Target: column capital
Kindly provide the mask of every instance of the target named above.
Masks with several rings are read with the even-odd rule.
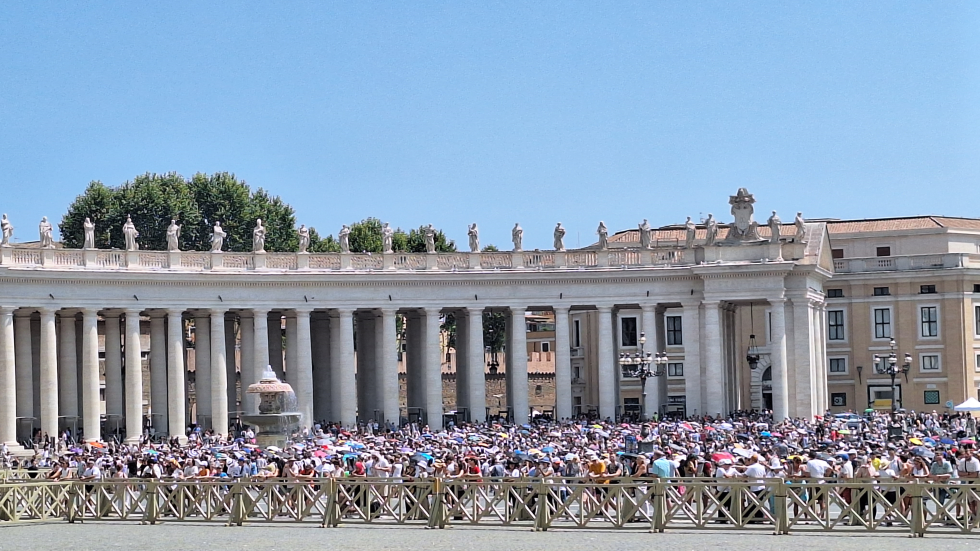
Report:
[[[33,316],[31,315],[38,310],[36,308],[26,307],[18,307],[14,312],[14,316],[20,318]]]
[[[223,318],[229,313],[226,309],[222,308],[209,308],[209,314],[212,319],[219,317]]]
[[[252,307],[250,309],[253,317],[264,315],[268,315],[271,311],[271,309],[267,307]]]
[[[427,307],[423,309],[426,315],[426,316],[435,315],[437,316],[441,314],[441,312],[442,308],[438,307]]]
[[[483,314],[485,310],[485,306],[468,306],[470,307],[465,307],[465,309],[468,313],[468,314],[472,315],[475,313],[477,313],[481,315]]]
[[[99,309],[94,307],[87,307],[79,309],[84,316],[98,316]]]
[[[655,312],[658,306],[658,304],[654,303],[643,303],[645,304],[641,304],[641,310],[644,312]]]
[[[613,309],[613,305],[596,305],[596,309],[601,313],[603,312],[607,313],[611,313]]]
[[[166,310],[168,317],[179,316],[183,317],[184,309],[180,308],[170,308]]]
[[[720,307],[720,306],[722,302],[721,300],[703,300],[702,299],[701,304],[707,308],[707,307],[716,308]]]
[[[398,309],[393,307],[387,307],[383,308],[379,308],[383,316],[387,317],[389,316],[393,316],[397,314]]]
[[[292,311],[295,316],[308,316],[312,313],[313,309],[312,307],[299,307],[297,308],[293,308]]]
[[[337,308],[335,309],[339,317],[343,318],[344,317],[349,317],[347,318],[353,317],[354,309],[349,307],[347,308]]]
[[[42,317],[50,316],[52,317],[60,310],[56,307],[39,307],[38,310]]]
[[[563,306],[552,306],[552,308],[555,313],[562,312],[566,313],[570,311],[570,307],[562,305]]]
[[[784,297],[779,296],[781,297],[770,297],[766,300],[772,305],[779,304],[783,304],[788,300]]]
[[[12,316],[16,310],[16,307],[0,306],[0,315],[8,316]]]
[[[527,308],[527,306],[521,305],[509,305],[508,307],[511,311],[512,313],[521,312],[521,313],[526,312]]]
[[[139,308],[126,308],[124,313],[128,316],[140,316],[143,309]]]

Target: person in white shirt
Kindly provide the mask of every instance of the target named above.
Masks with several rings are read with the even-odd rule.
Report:
[[[817,479],[824,479],[828,474],[833,474],[834,470],[832,466],[825,461],[818,458],[816,452],[811,450],[809,454],[809,459],[806,464],[807,471],[810,478]],[[826,491],[818,487],[814,487],[812,491],[813,496],[812,498],[816,505],[816,511],[819,515],[823,511],[827,504],[826,502],[827,498]]]
[[[727,523],[726,511],[730,510],[731,502],[731,486],[725,485],[720,485],[717,487],[718,493],[719,507],[718,514],[719,522],[723,523]],[[739,473],[734,467],[731,459],[721,459],[715,472],[715,478],[720,479],[733,479],[738,477]]]
[[[763,510],[766,506],[767,502],[762,497],[765,492],[766,487],[763,480],[767,474],[767,469],[760,460],[759,456],[753,455],[748,460],[748,466],[745,468],[744,475],[750,482],[749,490],[759,498],[759,504],[753,516],[755,520],[763,520]],[[749,503],[749,509],[754,508],[754,504]]]

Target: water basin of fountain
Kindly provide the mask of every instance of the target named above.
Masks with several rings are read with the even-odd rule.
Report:
[[[286,445],[291,429],[297,427],[302,413],[290,411],[283,411],[287,404],[287,397],[292,397],[295,402],[295,396],[290,385],[280,381],[270,367],[265,372],[259,382],[249,385],[246,394],[258,394],[260,398],[257,414],[247,414],[242,416],[243,422],[256,427],[256,444],[264,448],[270,446],[282,447]]]

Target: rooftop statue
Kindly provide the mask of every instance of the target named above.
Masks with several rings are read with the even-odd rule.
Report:
[[[221,252],[224,240],[227,234],[222,228],[219,221],[216,220],[211,238],[211,252]]]
[[[596,232],[599,237],[599,243],[598,241],[599,250],[608,250],[608,231],[603,221],[600,221],[599,225]]]
[[[131,219],[131,215],[127,215],[127,220],[124,224],[122,229],[125,240],[125,247],[127,251],[135,251],[139,249],[139,246],[136,240],[140,235]]]
[[[565,251],[565,248],[563,240],[566,232],[559,221],[554,231],[554,241],[553,239],[554,250],[559,251]]]
[[[513,250],[516,252],[522,251],[522,246],[523,230],[518,223],[514,223],[516,224],[512,230],[512,241],[514,246]]]
[[[179,239],[181,231],[181,226],[176,224],[175,220],[171,220],[171,222],[167,229],[166,235],[167,243],[167,251],[179,251]]]
[[[478,224],[474,223],[468,227],[468,232],[470,252],[479,252],[480,248],[479,241],[479,235],[477,225]]]
[[[310,230],[304,226],[302,223],[300,227],[297,231],[298,237],[298,253],[307,253],[307,250],[310,245]]]
[[[383,226],[382,230],[383,248],[383,254],[389,254],[393,252],[393,237],[394,231],[386,221]]]
[[[39,225],[40,241],[40,245],[42,249],[49,249],[54,248],[52,233],[52,226],[45,215]]]
[[[84,237],[83,246],[84,249],[95,249],[95,237],[94,239],[95,224],[90,221],[90,218],[86,217],[83,223],[83,233]]]
[[[736,195],[730,197],[731,213],[735,219],[729,230],[725,241],[731,243],[761,241],[757,231],[758,223],[753,220],[754,209],[753,205],[755,200],[752,194],[748,192],[746,188],[739,188]]]
[[[685,248],[689,249],[693,248],[696,236],[696,224],[692,220],[690,216],[688,216],[685,223]]]

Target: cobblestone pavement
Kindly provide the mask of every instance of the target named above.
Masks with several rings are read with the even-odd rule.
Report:
[[[918,551],[976,549],[978,537],[959,535],[928,535],[920,540],[896,532],[873,534],[855,532],[795,534],[780,536],[757,532],[714,532],[674,531],[663,534],[581,530],[550,531],[546,533],[536,533],[526,529],[463,527],[440,530],[428,530],[418,527],[346,527],[323,529],[310,525],[253,525],[238,527],[169,523],[155,526],[115,523],[88,523],[84,524],[46,523],[39,524],[0,525],[0,550],[72,551],[130,549],[165,550],[302,550],[307,549],[406,550],[543,551],[548,549],[601,551],[645,548],[678,551],[716,549],[731,551],[782,551],[793,546],[802,546],[808,551],[866,551],[912,549]]]

